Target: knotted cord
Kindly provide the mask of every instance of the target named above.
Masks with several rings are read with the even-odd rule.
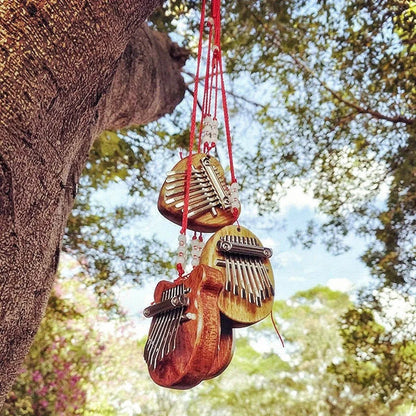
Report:
[[[221,89],[222,103],[231,177],[231,196],[237,198],[237,181],[235,175],[232,152],[232,143],[226,94],[222,61],[221,44],[221,23],[220,0],[211,0],[211,15],[207,21],[208,31],[208,47],[206,57],[206,69],[201,116],[198,139],[198,153],[203,145],[203,150],[206,154],[216,146],[216,137],[218,133],[217,109],[218,103],[218,90]],[[184,275],[184,266],[185,258],[182,246],[188,225],[188,220],[193,149],[195,140],[196,122],[198,103],[198,87],[200,80],[200,72],[206,13],[206,0],[202,0],[197,60],[190,133],[189,148],[185,180],[183,215],[179,239],[180,245],[180,256],[178,255],[177,269],[180,276]],[[237,221],[239,210],[232,205],[232,213]],[[213,140],[202,143],[206,136]],[[208,134],[204,137],[204,130]]]

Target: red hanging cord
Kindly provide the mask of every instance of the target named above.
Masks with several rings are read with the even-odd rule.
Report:
[[[228,105],[227,105],[225,85],[224,81],[222,59],[221,42],[220,44],[221,32],[221,19],[220,0],[212,0],[211,10],[212,14],[215,24],[214,44],[216,49],[215,48],[214,55],[216,52],[217,56],[218,67],[221,83],[222,103],[224,115],[224,122],[226,133],[228,151],[230,167],[231,183],[237,182],[235,176],[233,159],[232,152],[232,142],[229,121]]]
[[[209,96],[210,92],[209,85],[210,74],[211,56],[212,39],[213,27],[213,22],[211,18],[207,24],[209,28],[207,58],[206,70],[204,87],[204,91],[201,115],[201,120],[199,128],[198,145],[198,153],[201,153],[202,137],[203,126],[204,118],[210,113],[210,101]]]
[[[189,204],[189,199],[192,163],[192,158],[195,135],[196,117],[198,98],[198,93],[199,75],[202,51],[202,45],[205,17],[205,0],[202,0],[201,13],[199,36],[197,64],[193,101],[193,106],[191,118],[190,140],[189,145],[189,153],[187,163],[186,178],[185,185],[184,206],[182,220],[182,227],[180,233],[182,234],[186,234],[188,220]]]
[[[233,159],[232,150],[232,142],[230,129],[229,122],[228,105],[227,104],[225,86],[223,73],[222,60],[221,50],[219,50],[219,68],[221,84],[222,100],[223,109],[224,115],[224,122],[226,133],[227,143],[230,167],[231,183],[237,182],[235,176]]]
[[[213,90],[215,90],[214,97],[214,118],[216,119],[217,113],[218,91],[219,87],[218,82],[218,76],[220,79],[223,111],[230,167],[231,183],[236,183],[232,152],[232,142],[229,122],[229,118],[222,64],[221,43],[220,45],[221,28],[220,0],[212,0],[211,7],[211,17],[208,23],[209,30],[206,75],[203,100],[202,113],[198,141],[198,152],[201,152],[201,141],[204,118],[211,113],[212,97]],[[204,33],[206,0],[202,0],[200,25],[199,30],[199,37],[197,63],[191,121],[189,149],[186,172],[184,201],[181,234],[186,234],[188,222],[189,202],[193,150],[195,137],[199,76],[202,52],[202,42]],[[204,151],[209,151],[216,145],[204,145]],[[183,274],[183,270],[178,266],[178,271]],[[237,219],[238,211],[233,213]],[[213,46],[212,58],[210,52]]]

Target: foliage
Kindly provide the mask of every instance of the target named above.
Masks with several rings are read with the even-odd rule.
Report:
[[[387,284],[400,285],[410,291],[414,270],[414,180],[413,111],[415,100],[414,79],[414,5],[396,1],[371,2],[362,0],[336,1],[254,2],[236,0],[223,4],[223,44],[235,124],[249,124],[254,133],[244,141],[245,132],[236,128],[239,165],[243,166],[239,180],[249,197],[256,203],[260,212],[278,210],[280,199],[294,182],[312,193],[319,202],[319,211],[325,215],[323,222],[310,224],[293,238],[308,246],[320,236],[330,250],[337,253],[347,249],[343,237],[353,231],[369,238],[370,244],[363,258],[374,274]],[[107,209],[92,207],[90,193],[98,187],[109,187],[113,181],[126,183],[127,193],[153,200],[150,191],[157,194],[158,174],[175,149],[186,146],[190,117],[190,103],[186,100],[170,118],[131,131],[107,132],[94,144],[74,213],[69,224],[65,246],[69,250],[86,254],[91,259],[89,273],[97,282],[98,290],[107,279],[106,292],[123,275],[130,281],[141,281],[148,271],[139,267],[147,242],[129,252],[123,238],[117,240],[113,225],[125,228],[130,217],[142,217],[149,209],[134,196],[134,203],[127,207],[118,206],[111,214]],[[171,0],[151,19],[156,28],[169,31],[195,51],[199,2]],[[163,267],[167,265],[167,257],[154,256],[151,261]],[[109,247],[108,257],[101,247]]]
[[[107,347],[101,357],[99,366],[92,372],[87,415],[170,415],[174,414],[191,415],[217,415],[226,416],[240,414],[245,416],[260,415],[387,415],[400,415],[406,408],[411,409],[413,398],[410,390],[406,393],[406,379],[401,377],[402,388],[397,389],[393,399],[388,404],[376,395],[382,391],[377,384],[384,382],[391,383],[397,367],[389,368],[382,366],[376,352],[371,356],[365,356],[362,351],[372,352],[366,339],[369,333],[386,333],[387,324],[380,316],[366,327],[350,318],[355,314],[352,303],[347,295],[324,287],[317,287],[296,294],[286,301],[277,301],[274,308],[286,345],[282,348],[269,319],[246,329],[236,330],[236,348],[232,362],[223,374],[214,379],[206,381],[189,391],[179,391],[164,389],[152,383],[141,355],[144,347],[144,340],[138,342],[133,327],[120,328],[126,336],[120,337],[121,332],[116,331],[107,338]],[[356,377],[368,375],[371,367],[371,378],[365,387]],[[384,293],[384,300],[392,301],[394,294]],[[363,342],[355,343],[352,333],[356,334]],[[399,354],[396,364],[405,359],[405,354]],[[342,331],[338,333],[338,322],[343,319]],[[412,363],[410,347],[407,362]],[[385,346],[381,343],[376,347],[382,351]],[[414,318],[410,315],[405,319],[410,323]],[[126,366],[125,361],[135,364]]]
[[[351,0],[335,1],[260,1],[234,0],[223,3],[223,43],[233,119],[244,127],[235,130],[236,144],[244,194],[257,204],[260,213],[277,210],[286,189],[295,183],[312,192],[319,203],[322,222],[311,224],[294,237],[308,245],[320,237],[336,253],[346,249],[343,238],[352,231],[367,237],[370,245],[363,259],[381,283],[410,294],[414,291],[415,267],[415,117],[415,2]],[[15,389],[7,401],[6,414],[57,414],[61,399],[67,403],[73,392],[72,405],[92,414],[113,415],[129,388],[117,384],[116,367],[143,393],[138,400],[141,414],[169,414],[173,408],[183,414],[231,414],[236,411],[254,415],[273,408],[281,414],[385,415],[412,407],[415,349],[410,337],[397,338],[404,327],[400,319],[388,330],[381,316],[384,309],[373,296],[348,311],[341,324],[342,339],[334,335],[337,319],[349,302],[346,297],[321,288],[296,295],[289,303],[277,302],[276,311],[282,320],[290,360],[253,348],[253,339],[239,338],[239,352],[229,370],[221,377],[203,384],[190,394],[157,392],[144,381],[145,376],[122,366],[142,348],[131,336],[105,339],[110,348],[103,353],[88,343],[73,344],[69,339],[78,337],[74,327],[66,327],[65,319],[81,323],[84,315],[57,296],[51,298],[47,319]],[[161,171],[167,171],[178,148],[187,148],[190,101],[185,101],[171,117],[145,127],[105,133],[93,145],[64,241],[64,251],[79,258],[81,279],[98,294],[100,307],[117,312],[114,291],[119,285],[143,283],[144,279],[172,270],[170,249],[153,237],[140,234],[140,225],[155,202]],[[170,0],[153,18],[154,27],[176,32],[175,37],[194,50],[198,22],[198,2]],[[255,334],[270,340],[271,328],[261,324]],[[43,353],[59,356],[55,364],[40,361]],[[59,384],[65,398],[55,397],[54,382]],[[92,341],[96,334],[88,322],[85,329]],[[114,184],[125,191],[114,199]],[[106,387],[100,392],[87,378]],[[107,371],[90,370],[99,363]],[[86,391],[98,401],[85,400]],[[81,356],[88,360],[81,367]]]
[[[361,414],[370,414],[376,408],[379,415],[390,415],[398,406],[414,402],[416,391],[416,344],[414,336],[415,330],[415,299],[403,296],[391,290],[375,291],[371,299],[367,298],[362,300],[359,307],[351,309],[342,317],[341,332],[345,357],[341,362],[333,365],[331,371],[335,373],[339,382],[338,397],[331,402],[333,414],[345,414],[344,402],[339,399],[343,391],[354,403],[360,403],[361,408],[367,410]]]
[[[414,173],[415,155],[414,137],[415,77],[415,2],[350,0],[336,1],[261,1],[234,0],[223,4],[223,46],[231,88],[230,95],[235,98],[239,113],[251,118],[250,144],[246,145],[247,154],[241,163],[252,169],[242,169],[241,182],[262,211],[278,209],[280,199],[291,184],[296,183],[313,192],[326,219],[297,234],[297,239],[303,238],[306,244],[319,236],[334,253],[347,249],[342,238],[352,231],[373,238],[364,259],[375,275],[390,284],[411,285],[415,271]],[[198,13],[191,12],[195,2],[182,2],[179,15],[177,2],[173,1],[165,4],[165,15],[169,16],[167,29],[172,31],[172,26],[186,38],[192,38],[197,28]],[[163,19],[156,18],[156,27],[163,27]]]
[[[144,136],[143,128],[137,128],[129,131],[105,132],[96,140],[91,151],[88,163],[84,171],[74,208],[68,221],[62,249],[67,253],[78,258],[83,268],[83,279],[86,284],[94,288],[102,307],[111,312],[117,311],[117,305],[114,295],[114,288],[120,285],[141,284],[146,278],[165,273],[173,267],[169,260],[171,254],[166,244],[161,242],[154,236],[144,237],[140,231],[140,222],[148,216],[149,204],[155,205],[154,198],[158,181],[158,159],[163,140],[153,135]]]
[[[105,348],[100,336],[94,327],[97,321],[104,318],[102,313],[97,310],[97,305],[85,285],[73,275],[71,280],[62,280],[56,284],[49,301],[47,311],[29,354],[26,358],[20,374],[12,390],[8,396],[2,415],[7,416],[21,416],[25,415],[44,416],[62,416],[84,414],[83,409],[86,403],[86,391],[85,384],[88,380],[91,369],[96,365],[97,359]]]

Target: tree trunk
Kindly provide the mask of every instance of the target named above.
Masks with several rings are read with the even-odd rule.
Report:
[[[76,193],[76,187],[93,140],[102,129],[147,123],[174,109],[183,97],[185,88],[180,72],[187,54],[165,36],[152,31],[142,22],[162,1],[138,0],[9,0],[0,4],[0,104],[1,108],[0,129],[0,407],[11,386],[34,337],[45,309],[57,266],[64,227]]]

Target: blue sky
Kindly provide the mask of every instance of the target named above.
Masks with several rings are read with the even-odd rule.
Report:
[[[282,209],[280,214],[269,215],[268,227],[260,224],[257,228],[251,225],[255,211],[243,206],[240,223],[250,230],[262,241],[263,245],[273,249],[272,265],[275,281],[277,299],[286,299],[299,291],[306,290],[318,285],[326,285],[334,290],[349,291],[353,293],[355,289],[367,283],[369,279],[369,274],[367,269],[359,259],[364,250],[365,246],[363,242],[356,238],[350,238],[348,242],[352,248],[347,252],[341,255],[335,256],[327,252],[321,244],[316,244],[310,249],[304,249],[299,245],[292,246],[288,239],[295,229],[302,227],[308,219],[320,217],[316,210],[316,202],[308,195],[303,194],[298,188],[287,194],[282,201]],[[150,237],[154,235],[165,241],[175,250],[180,227],[170,222],[159,213],[155,207],[149,207],[149,219],[144,221],[140,229],[144,236]],[[138,318],[145,326],[150,323],[141,315],[144,308],[153,301],[153,291],[158,279],[136,289],[123,290],[120,294],[120,302],[127,310],[129,315]],[[209,235],[205,235],[205,240],[209,239]],[[189,231],[188,240],[192,237]]]

